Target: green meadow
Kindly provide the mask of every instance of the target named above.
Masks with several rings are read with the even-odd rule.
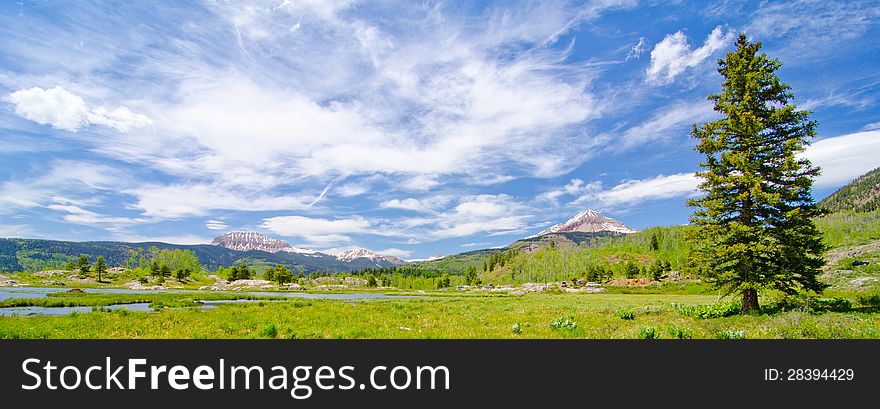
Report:
[[[813,306],[791,304],[787,309],[778,303],[764,302],[769,306],[757,314],[739,315],[736,306],[711,294],[586,294],[456,295],[427,293],[421,298],[348,301],[309,299],[222,304],[212,310],[187,306],[199,299],[207,299],[211,294],[160,294],[139,296],[138,301],[154,301],[155,312],[103,311],[97,306],[93,312],[60,316],[0,317],[0,338],[279,338],[283,339],[382,338],[650,338],[671,339],[694,338],[880,338],[880,312],[869,298],[855,299],[842,307],[833,302]],[[54,297],[73,304],[94,305],[113,302],[116,295],[78,296],[61,295]],[[119,301],[132,301],[128,295],[119,295]]]

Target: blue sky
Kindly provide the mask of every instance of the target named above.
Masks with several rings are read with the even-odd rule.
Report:
[[[707,2],[613,1],[571,2],[438,2],[282,1],[260,2],[56,2],[21,0],[0,3],[0,237],[205,243],[226,230],[256,230],[299,246],[331,251],[357,246],[410,259],[503,245],[564,220],[583,208],[594,208],[635,228],[686,223],[689,212],[683,201],[694,193],[699,158],[688,135],[691,124],[716,118],[705,96],[721,88],[715,65],[742,30],[784,63],[778,74],[793,87],[798,106],[813,111],[819,138],[804,154],[825,169],[814,190],[817,200],[880,163],[880,25],[880,5],[877,1]]]

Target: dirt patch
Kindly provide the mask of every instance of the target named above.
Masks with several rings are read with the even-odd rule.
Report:
[[[879,251],[880,251],[880,240],[876,240],[862,245],[831,250],[826,255],[827,264],[822,269],[829,269],[836,265],[839,261],[848,258],[855,258]]]
[[[648,278],[634,278],[632,279],[620,279],[611,281],[605,284],[606,286],[629,287],[643,287],[648,286],[654,283],[654,281]]]

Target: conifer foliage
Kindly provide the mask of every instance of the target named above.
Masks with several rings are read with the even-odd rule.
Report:
[[[775,289],[790,294],[802,291],[821,291],[825,286],[816,279],[824,262],[822,255],[824,248],[819,231],[811,219],[820,213],[811,196],[812,182],[820,171],[807,160],[797,157],[815,135],[815,122],[809,119],[809,111],[797,110],[788,84],[782,83],[776,73],[782,63],[760,51],[761,42],[749,42],[745,34],[740,34],[736,43],[737,49],[719,61],[718,71],[724,78],[721,93],[708,96],[721,119],[692,127],[692,136],[699,141],[695,149],[706,157],[697,175],[703,179],[699,188],[705,195],[687,202],[696,209],[690,219],[693,225],[689,237],[695,248],[693,253],[702,273],[729,293],[741,293],[743,312],[759,309],[758,290]]]

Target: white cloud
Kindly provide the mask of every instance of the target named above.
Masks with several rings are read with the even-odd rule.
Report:
[[[714,116],[713,105],[707,101],[698,101],[696,102],[678,102],[659,110],[643,123],[628,129],[622,134],[618,142],[612,145],[612,150],[624,150],[648,143],[661,141],[676,136],[683,137],[688,135],[690,127],[693,123],[708,120]]]
[[[651,63],[646,72],[648,82],[663,84],[672,82],[674,78],[682,73],[688,68],[696,67],[717,51],[721,49],[731,42],[734,36],[732,31],[725,34],[719,25],[709,35],[702,46],[694,49],[689,45],[687,36],[681,31],[665,36],[654,48],[651,53]]]
[[[205,223],[205,227],[210,230],[221,231],[228,230],[229,226],[224,222],[220,220],[209,220]]]
[[[59,86],[45,90],[38,87],[14,92],[9,96],[10,100],[15,106],[15,112],[22,117],[44,125],[48,124],[56,128],[71,131],[76,131],[86,123],[89,110],[83,99],[68,92]]]
[[[104,125],[124,133],[133,128],[149,125],[153,122],[144,115],[131,112],[127,107],[122,106],[112,110],[101,106],[91,109],[82,98],[69,92],[60,86],[48,89],[37,87],[17,91],[10,94],[9,99],[15,106],[15,113],[25,118],[43,125],[50,125],[55,128],[74,132],[90,124]]]
[[[611,205],[635,203],[650,200],[663,199],[690,195],[695,193],[700,180],[692,173],[679,173],[667,176],[661,175],[648,179],[626,181],[599,195],[599,200],[606,205]]]
[[[418,200],[413,198],[407,198],[402,200],[398,199],[393,199],[385,201],[380,203],[380,207],[385,208],[394,209],[398,209],[416,211],[425,211],[430,209]]]
[[[651,200],[656,200],[687,196],[695,194],[700,180],[692,173],[679,173],[670,175],[659,175],[651,178],[623,181],[610,189],[594,193],[589,193],[577,199],[574,203],[580,205],[588,204],[608,207],[621,206],[628,206]]]
[[[332,219],[313,218],[302,216],[278,216],[264,219],[260,227],[286,237],[299,237],[313,243],[328,244],[349,242],[351,234],[368,233],[373,225],[368,219],[357,217],[342,219]]]
[[[801,156],[808,158],[815,165],[821,167],[823,173],[815,182],[816,187],[823,188],[839,186],[847,183],[859,176],[875,168],[880,167],[880,130],[861,132],[823,139],[815,142],[806,149]]]

